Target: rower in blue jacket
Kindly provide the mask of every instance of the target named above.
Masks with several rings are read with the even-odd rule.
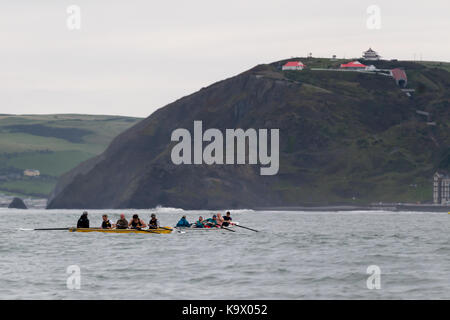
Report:
[[[183,216],[179,221],[176,226],[177,227],[189,227],[192,225],[187,221],[186,216]]]

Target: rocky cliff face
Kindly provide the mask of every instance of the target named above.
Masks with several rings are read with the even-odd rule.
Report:
[[[232,78],[214,84],[164,107],[117,137],[103,154],[84,163],[62,177],[48,204],[48,208],[150,208],[158,205],[191,209],[241,208],[380,201],[417,201],[431,198],[431,175],[436,168],[449,166],[450,159],[449,108],[449,73],[441,69],[434,69],[409,63],[408,80],[416,92],[411,99],[395,85],[395,81],[387,76],[349,72],[317,71],[310,70],[283,72],[279,70],[281,62],[268,65],[261,65]],[[174,165],[170,157],[172,148],[171,135],[176,128],[186,128],[192,132],[194,120],[202,120],[204,130],[215,127],[223,132],[228,128],[280,129],[280,170],[275,176],[260,176],[260,165]],[[415,110],[424,110],[431,114],[432,119],[424,119]],[[426,122],[436,121],[436,126]],[[400,61],[395,67],[402,66]]]

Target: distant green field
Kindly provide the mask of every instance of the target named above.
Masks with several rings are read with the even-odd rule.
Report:
[[[61,114],[59,115],[0,115],[0,193],[11,194],[22,196],[46,197],[54,187],[59,176],[73,168],[81,162],[101,153],[116,136],[142,119],[129,117],[98,115]],[[25,177],[22,172],[26,169],[35,169],[40,171],[40,177]]]

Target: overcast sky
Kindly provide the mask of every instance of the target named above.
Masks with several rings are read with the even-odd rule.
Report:
[[[33,113],[78,113],[128,115],[145,117],[160,107],[212,83],[242,72],[260,63],[267,63],[295,56],[305,56],[310,52],[317,57],[358,57],[370,46],[386,58],[450,61],[449,20],[450,0],[373,0],[311,1],[270,0],[166,0],[162,1],[112,0],[38,0],[0,0],[0,58],[1,63],[0,88],[0,113],[28,114]],[[69,5],[77,5],[81,10],[81,30],[70,30],[67,26]],[[376,4],[380,10],[380,29],[370,29],[366,26],[369,15],[366,8]]]

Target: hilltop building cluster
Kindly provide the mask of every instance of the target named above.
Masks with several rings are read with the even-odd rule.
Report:
[[[407,77],[406,72],[402,69],[398,68],[390,69],[380,69],[373,65],[368,65],[364,64],[357,60],[355,60],[350,62],[341,64],[338,68],[311,68],[310,70],[342,71],[352,71],[370,73],[374,73],[382,75],[388,76],[394,79],[397,85],[402,88],[406,88],[407,82]],[[306,65],[300,61],[287,61],[281,68],[282,71],[300,71],[305,69]],[[366,51],[364,51],[361,59],[364,59],[364,61],[373,61],[380,60],[381,56],[375,51],[371,47]],[[331,60],[333,61],[337,60],[334,54]],[[409,90],[406,95],[410,96]]]

